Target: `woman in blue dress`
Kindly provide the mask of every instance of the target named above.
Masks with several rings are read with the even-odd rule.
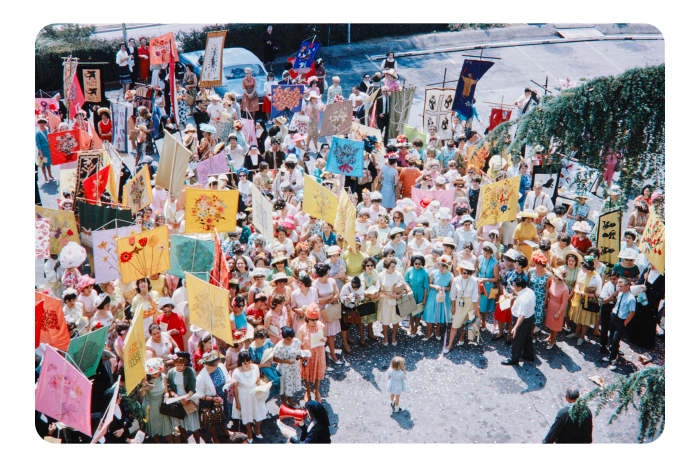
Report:
[[[428,294],[430,284],[430,280],[428,274],[424,268],[425,258],[420,255],[413,255],[410,260],[411,267],[406,272],[404,279],[413,292],[415,301],[419,305],[425,306]],[[417,335],[418,327],[422,318],[423,312],[411,316],[410,323],[409,337],[414,337]]]
[[[54,180],[51,171],[52,159],[51,161],[50,147],[48,137],[49,132],[46,126],[48,124],[48,120],[43,116],[38,116],[37,123],[40,128],[36,131],[35,138],[36,145],[39,151],[39,156],[43,158],[41,166],[42,173],[46,183],[49,179]],[[48,170],[48,179],[47,176],[47,168]]]
[[[535,326],[542,326],[545,316],[544,307],[544,303],[549,283],[550,274],[545,268],[547,264],[547,259],[541,251],[536,251],[531,258],[531,264],[535,266],[528,271],[529,286],[534,292],[536,297],[535,314]]]
[[[270,339],[266,337],[267,332],[265,328],[259,325],[254,332],[254,340],[251,344],[248,350],[249,350],[252,360],[258,367],[261,374],[261,378],[265,378],[276,386],[279,382],[279,371],[274,367],[272,365],[274,357],[270,359],[265,363],[261,363],[267,349],[271,349],[275,346]]]
[[[436,324],[436,330],[435,334],[438,339],[440,338],[440,324],[451,322],[451,301],[449,297],[449,293],[453,275],[450,271],[452,264],[452,258],[446,255],[442,255],[438,260],[439,269],[433,270],[429,276],[429,291],[424,312],[423,317],[427,324],[427,336],[421,340],[426,341],[432,336],[433,325]],[[438,294],[440,293],[442,301],[438,302]]]
[[[393,209],[396,205],[395,188],[398,181],[398,172],[396,166],[398,156],[394,151],[386,155],[388,162],[382,169],[379,179],[381,186],[380,192],[382,196],[381,205],[387,209]]]
[[[492,289],[498,284],[499,278],[499,273],[500,269],[497,261],[493,256],[493,244],[486,241],[482,249],[482,254],[478,258],[478,268],[477,279],[479,283],[483,285],[485,295],[481,292],[480,297],[479,307],[481,314],[481,330],[486,330],[486,318],[488,313],[494,311],[495,307],[495,298],[489,298]]]
[[[575,203],[570,206],[567,213],[567,220],[566,233],[573,237],[574,235],[572,228],[575,222],[581,221],[585,220],[588,216],[589,211],[590,207],[586,203],[588,196],[581,194],[577,195]]]

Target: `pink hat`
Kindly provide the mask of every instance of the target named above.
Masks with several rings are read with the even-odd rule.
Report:
[[[288,214],[285,219],[285,220],[281,222],[281,225],[285,227],[285,228],[292,229],[294,228],[294,219],[292,215]]]
[[[96,281],[88,275],[84,275],[79,279],[78,283],[77,288],[81,291],[87,287],[90,286],[94,285]]]
[[[311,319],[319,319],[319,313],[317,308],[317,304],[314,302],[310,304],[306,310],[305,315],[306,313],[306,318]]]

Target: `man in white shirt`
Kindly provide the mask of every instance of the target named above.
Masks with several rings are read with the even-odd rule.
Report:
[[[349,101],[352,102],[353,110],[353,116],[357,116],[357,112],[364,103],[364,101],[368,98],[367,94],[360,92],[359,86],[355,85],[357,86],[353,86],[352,92],[349,97]]]
[[[468,312],[473,309],[475,312],[473,316],[474,321],[470,327],[477,336],[480,319],[478,281],[471,276],[475,270],[475,265],[473,262],[461,261],[458,266],[460,270],[460,276],[454,279],[450,289],[450,299],[452,303],[453,319],[449,342],[445,352],[448,353],[452,345],[457,332],[470,317]],[[463,345],[466,329],[464,327],[459,339],[458,345]]]
[[[542,183],[538,180],[534,185],[534,191],[531,191],[527,194],[523,210],[528,209],[534,210],[537,206],[543,205],[547,208],[548,212],[552,212],[554,208],[551,199],[547,194],[542,191]]]
[[[523,279],[518,279],[513,283],[513,288],[517,296],[512,306],[512,316],[517,319],[512,331],[513,335],[511,347],[511,358],[501,362],[504,365],[518,366],[521,359],[534,362],[534,348],[531,333],[535,320],[534,314],[536,301],[536,296],[532,289],[527,287],[527,282]]]
[[[225,149],[225,152],[229,160],[233,166],[235,171],[243,167],[245,158],[245,152],[243,148],[239,145],[235,134],[231,132],[228,136],[229,147],[228,145]]]

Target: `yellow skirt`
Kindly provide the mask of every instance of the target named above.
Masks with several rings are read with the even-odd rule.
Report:
[[[577,305],[571,305],[569,312],[569,317],[577,324],[584,326],[593,326],[595,322],[599,317],[599,313],[593,313],[589,311],[584,310],[581,304]]]
[[[471,299],[463,298],[458,298],[455,302],[455,307],[453,316],[452,321],[452,326],[455,330],[461,328],[469,316],[470,312],[474,310],[474,305]],[[464,306],[459,306],[460,300],[464,300]]]

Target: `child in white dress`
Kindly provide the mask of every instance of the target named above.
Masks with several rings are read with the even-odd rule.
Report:
[[[389,380],[386,391],[390,393],[391,397],[391,403],[392,411],[401,412],[404,410],[399,405],[399,401],[401,393],[407,391],[407,374],[405,368],[405,361],[403,357],[395,356],[391,362],[390,368],[387,373],[389,377]]]

